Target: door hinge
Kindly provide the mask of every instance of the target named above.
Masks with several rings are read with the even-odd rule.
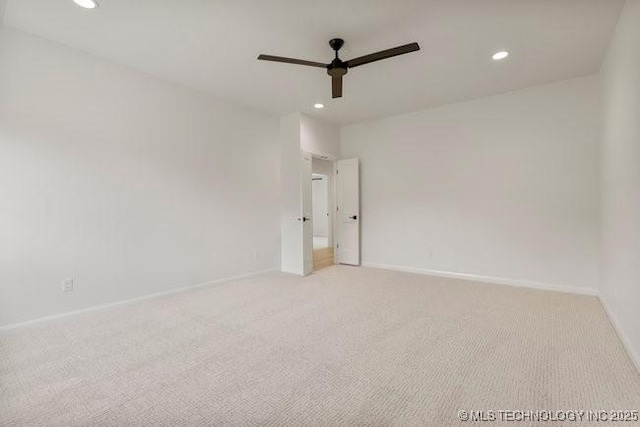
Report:
[[[336,248],[339,248],[339,244],[340,243],[336,244]]]
[[[339,170],[336,170],[336,175],[339,175]]]

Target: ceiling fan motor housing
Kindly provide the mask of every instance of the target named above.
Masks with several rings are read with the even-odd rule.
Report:
[[[336,58],[329,64],[327,68],[327,72],[330,76],[335,77],[343,76],[347,74],[348,70],[346,64],[342,61],[340,59]]]

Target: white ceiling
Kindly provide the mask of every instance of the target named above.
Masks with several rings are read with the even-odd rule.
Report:
[[[91,11],[79,8],[70,0],[7,0],[5,24],[72,46],[187,86],[207,91],[220,98],[277,114],[302,111],[336,123],[347,123],[431,107],[594,73],[598,70],[624,0],[99,0],[100,8]],[[258,54],[263,53],[326,62],[333,58],[327,41],[337,35],[347,40],[340,57],[346,59],[415,41],[421,45],[421,51],[353,69],[345,78],[343,99],[331,100],[330,79],[322,69],[256,61]],[[492,62],[489,55],[499,49],[509,49],[513,55],[501,63]],[[315,102],[324,102],[327,107],[319,112],[311,108]]]

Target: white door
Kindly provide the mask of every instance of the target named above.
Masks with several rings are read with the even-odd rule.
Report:
[[[360,204],[359,197],[359,164],[358,159],[337,160],[336,171],[337,221],[337,262],[341,264],[360,265],[360,215],[359,208]]]
[[[313,270],[313,231],[312,198],[312,158],[310,154],[302,152],[301,177],[301,214],[300,221],[302,229],[303,270],[303,275],[309,275]]]

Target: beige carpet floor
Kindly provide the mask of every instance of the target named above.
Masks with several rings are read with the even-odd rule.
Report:
[[[334,266],[306,278],[274,273],[189,292],[64,318],[0,333],[0,425],[289,425],[472,425],[458,419],[458,410],[640,410],[640,378],[596,298],[364,268]],[[600,423],[511,423],[485,422],[476,425],[604,425]]]

